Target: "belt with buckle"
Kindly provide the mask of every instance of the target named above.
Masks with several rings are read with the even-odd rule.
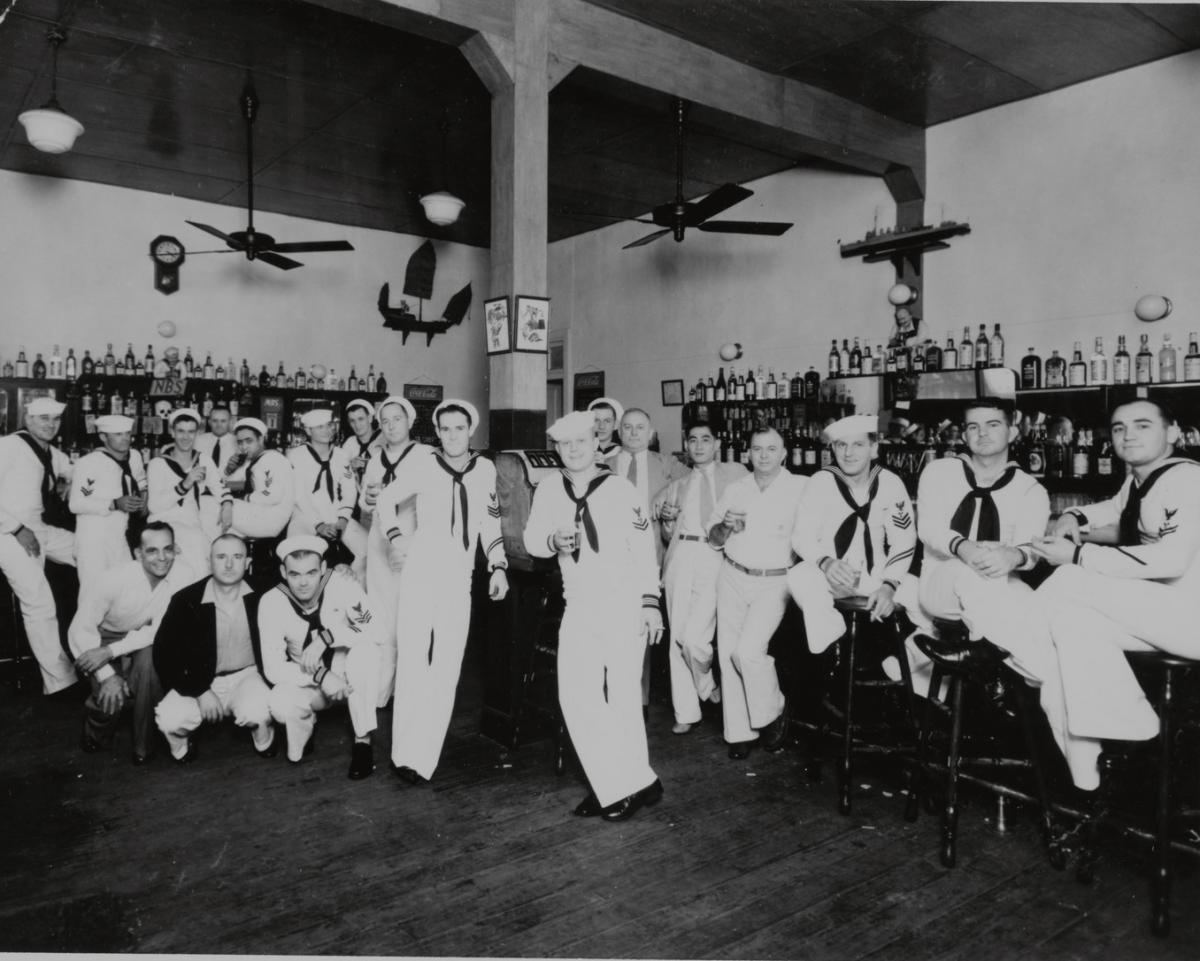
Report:
[[[786,575],[790,569],[789,567],[766,569],[747,568],[726,555],[725,560],[733,567],[737,570],[747,575],[763,577],[780,576]]]
[[[705,541],[707,538],[696,535],[678,534],[677,539],[681,541],[689,541],[696,542]]]

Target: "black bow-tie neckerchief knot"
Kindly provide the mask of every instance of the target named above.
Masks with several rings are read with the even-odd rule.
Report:
[[[1180,463],[1189,461],[1172,460],[1155,469],[1140,485],[1134,480],[1130,485],[1128,498],[1119,516],[1118,533],[1120,546],[1138,546],[1141,542],[1139,522],[1142,501],[1156,482],[1166,471]]]
[[[841,523],[834,535],[834,548],[838,559],[843,558],[850,547],[856,530],[860,522],[865,564],[865,569],[868,573],[874,569],[873,547],[868,524],[871,506],[878,492],[880,467],[876,464],[871,468],[867,502],[861,505],[857,503],[841,471],[833,468],[826,468],[832,475],[839,492],[852,511]]]
[[[445,462],[439,453],[434,459],[452,479],[450,528],[453,533],[457,513],[461,512],[461,537],[464,550],[469,549],[470,545],[470,539],[468,531],[469,513],[468,493],[462,478],[474,468],[478,455],[472,451],[469,461],[462,471],[457,470]]]
[[[331,503],[335,501],[334,483],[331,469],[332,455],[326,459],[322,459],[317,451],[310,445],[306,445],[307,450],[319,466],[312,492],[316,493],[324,486]]]
[[[1001,489],[1011,482],[1017,470],[1015,465],[1009,466],[997,481],[989,487],[978,487],[972,468],[963,460],[961,462],[965,479],[970,489],[959,504],[950,521],[950,528],[964,538],[969,538],[976,507],[978,502],[979,517],[975,540],[980,541],[1000,541],[1000,522],[998,509],[992,496],[993,492]]]
[[[582,496],[576,496],[570,476],[564,474],[564,489],[575,506],[574,520],[577,529],[581,528],[593,553],[598,552],[599,547],[598,534],[588,503],[588,499],[608,477],[614,476],[610,470],[605,469],[592,478]],[[582,545],[578,540],[571,556],[576,563],[579,561]]]
[[[55,483],[55,476],[51,452],[48,445],[44,447],[37,442],[34,437],[25,430],[17,431],[16,436],[21,438],[29,447],[42,466],[43,474],[40,490],[43,507],[43,513],[52,513],[54,509],[54,501],[58,499]]]
[[[399,455],[394,462],[389,460],[385,449],[381,447],[379,451],[381,462],[384,468],[384,472],[381,481],[381,488],[386,487],[394,481],[396,476],[396,472],[399,466],[408,455],[416,448],[416,442],[411,442]]]
[[[131,456],[127,454],[124,459],[119,459],[111,454],[107,449],[102,448],[105,454],[117,464],[122,473],[122,496],[135,495],[140,494],[140,488],[131,468]]]

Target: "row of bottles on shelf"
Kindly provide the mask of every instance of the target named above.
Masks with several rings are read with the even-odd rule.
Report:
[[[843,338],[839,349],[836,337],[832,341],[828,361],[828,376],[833,377],[847,377],[897,373],[917,373],[993,367],[1003,367],[1005,363],[1005,346],[998,322],[991,337],[987,336],[986,325],[980,324],[978,336],[972,341],[968,327],[964,327],[962,341],[956,344],[952,332],[948,332],[944,349],[932,337],[920,342],[890,345],[886,348],[878,342],[873,353],[869,343],[862,345],[859,337]]]
[[[210,351],[202,365],[195,362],[190,346],[173,367],[164,360],[156,360],[152,345],[148,345],[145,358],[137,358],[130,343],[124,357],[117,357],[110,342],[106,351],[97,361],[86,349],[81,360],[77,359],[72,346],[64,359],[59,345],[55,345],[48,362],[38,352],[32,364],[28,361],[23,345],[19,349],[16,361],[6,361],[0,369],[3,377],[74,381],[81,377],[101,376],[143,378],[173,376],[189,380],[232,383],[243,387],[278,388],[377,393],[387,392],[387,382],[382,370],[377,376],[372,362],[366,375],[360,378],[353,364],[348,377],[340,378],[334,369],[315,364],[306,372],[302,366],[293,374],[287,373],[281,360],[274,375],[264,363],[260,372],[254,375],[245,357],[237,367],[232,356],[224,363],[214,364]]]
[[[737,374],[731,366],[728,380],[725,375],[724,367],[719,367],[716,379],[710,374],[706,381],[702,378],[690,391],[689,400],[694,402],[717,403],[740,401],[797,399],[814,400],[818,397],[820,386],[820,377],[812,367],[804,376],[798,372],[789,379],[785,370],[777,380],[772,367],[765,372],[761,363],[756,372],[749,367],[744,374]]]
[[[1119,335],[1117,349],[1110,361],[1104,350],[1103,337],[1096,336],[1092,355],[1085,362],[1081,342],[1074,342],[1072,360],[1068,363],[1055,349],[1044,364],[1032,348],[1022,360],[1020,371],[1020,388],[1025,389],[1075,387],[1107,385],[1145,385],[1184,382],[1200,382],[1200,342],[1195,331],[1189,334],[1189,344],[1181,366],[1178,349],[1172,344],[1170,333],[1164,333],[1162,345],[1156,354],[1150,347],[1148,334],[1141,334],[1138,352],[1131,356],[1127,348],[1125,335]]]

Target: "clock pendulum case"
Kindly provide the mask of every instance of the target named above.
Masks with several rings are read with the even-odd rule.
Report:
[[[185,258],[185,252],[183,246],[176,238],[164,235],[160,235],[152,240],[150,246],[150,253],[155,266],[155,288],[166,295],[172,294],[179,289],[179,269]]]

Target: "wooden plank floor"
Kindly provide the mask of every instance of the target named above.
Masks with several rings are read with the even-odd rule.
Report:
[[[247,734],[227,726],[203,734],[196,764],[177,769],[160,753],[143,769],[129,765],[127,731],[111,755],[83,755],[76,749],[81,707],[0,690],[0,951],[572,957],[880,959],[1195,959],[1200,941],[1200,881],[1186,856],[1176,885],[1173,934],[1163,941],[1148,933],[1148,875],[1137,844],[1118,844],[1090,887],[1047,866],[1028,816],[1003,836],[990,827],[994,801],[968,793],[957,869],[939,866],[935,818],[905,823],[901,798],[878,772],[865,768],[851,818],[836,814],[832,777],[810,784],[798,751],[731,762],[711,717],[686,737],[672,737],[667,706],[651,707],[651,757],[667,789],[663,803],[620,825],[577,819],[569,813],[586,789],[576,769],[555,778],[546,741],[509,752],[475,734],[479,712],[478,658],[471,654],[439,774],[430,788],[405,787],[386,771],[387,723],[377,742],[378,771],[361,784],[345,780],[350,737],[345,713],[328,714],[318,726],[316,752],[302,767],[252,756]]]

